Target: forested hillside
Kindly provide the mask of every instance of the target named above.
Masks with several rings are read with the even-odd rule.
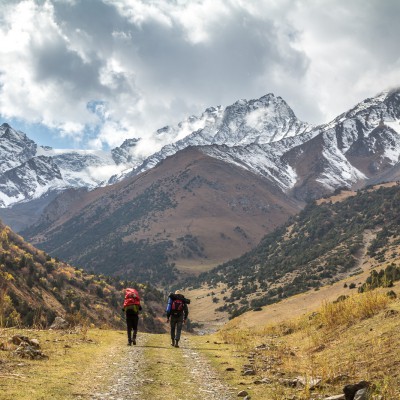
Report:
[[[399,262],[398,251],[400,244],[400,187],[397,183],[366,188],[340,201],[333,202],[327,199],[318,203],[313,202],[284,225],[265,237],[255,249],[202,275],[195,281],[188,281],[189,286],[197,287],[205,283],[212,288],[220,284],[226,285],[225,303],[219,310],[229,311],[232,317],[250,309],[262,306],[310,289],[316,290],[320,287],[361,271],[361,257],[365,256],[372,259],[372,267],[392,265],[396,272]]]
[[[123,323],[121,312],[121,306],[123,302],[124,287],[137,287],[144,301],[144,310],[143,314],[144,328],[151,331],[162,331],[161,323],[156,319],[156,313],[160,310],[163,294],[151,286],[129,281],[122,281],[116,277],[111,278],[101,275],[96,275],[73,267],[57,259],[53,258],[24,241],[21,237],[0,222],[0,327],[9,326],[25,326],[48,327],[57,315],[67,319],[71,324],[92,323],[101,326],[122,327]]]

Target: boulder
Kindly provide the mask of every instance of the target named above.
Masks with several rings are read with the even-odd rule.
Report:
[[[354,400],[368,400],[369,397],[368,392],[368,388],[364,388],[362,389],[357,391],[354,397]]]
[[[346,385],[343,389],[344,394],[345,396],[345,400],[355,400],[355,397],[356,393],[362,389],[370,387],[370,383],[366,381],[360,381],[359,383]]]
[[[68,328],[69,327],[69,323],[67,321],[60,317],[56,317],[51,326],[50,325],[50,329],[63,330]]]
[[[256,375],[256,372],[254,370],[250,369],[246,370],[245,370],[242,375],[245,376],[251,376]]]
[[[45,354],[40,350],[32,346],[26,342],[25,341],[21,343],[21,344],[14,352],[14,354],[22,358],[32,359],[35,360],[44,359],[48,359],[48,356]]]
[[[297,386],[301,386],[305,387],[308,385],[309,390],[313,390],[318,387],[319,387],[322,381],[320,378],[308,377],[299,376],[298,378],[297,376]]]

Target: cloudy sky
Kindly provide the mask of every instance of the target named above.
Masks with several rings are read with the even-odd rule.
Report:
[[[270,92],[285,99],[300,119],[315,124],[327,122],[360,101],[387,89],[400,86],[400,1],[394,0],[72,0],[33,1],[0,0],[0,123],[7,122],[26,133],[40,144],[58,147],[92,148],[103,149],[120,145],[125,138],[143,137],[168,124],[175,124],[190,115],[199,115],[209,106],[226,106],[240,99],[258,98]]]

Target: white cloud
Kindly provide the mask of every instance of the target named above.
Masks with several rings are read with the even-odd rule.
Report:
[[[29,123],[40,123],[59,131],[60,135],[83,146],[97,148],[120,145],[125,138],[142,137],[138,151],[149,152],[161,145],[160,138],[154,139],[151,134],[157,129],[168,124],[175,124],[191,114],[199,115],[206,107],[230,104],[241,98],[257,98],[270,92],[283,97],[301,119],[313,123],[326,122],[365,98],[391,86],[400,86],[400,26],[397,20],[400,10],[398,0],[372,1],[354,0],[348,2],[333,0],[262,0],[255,2],[240,0],[62,0],[44,1],[28,0],[17,2],[11,0],[0,7],[0,115],[4,118],[19,118]]]

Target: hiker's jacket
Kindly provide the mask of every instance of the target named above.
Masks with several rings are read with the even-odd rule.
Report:
[[[124,307],[123,310],[126,314],[126,316],[133,315],[137,315],[139,311],[143,310],[142,309],[141,305],[129,305]]]

